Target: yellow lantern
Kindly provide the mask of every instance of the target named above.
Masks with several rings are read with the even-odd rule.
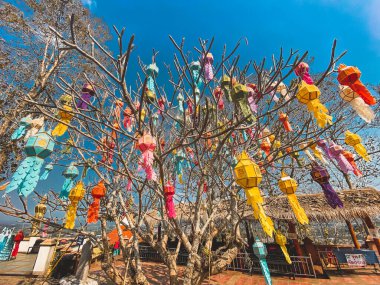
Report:
[[[258,186],[262,180],[262,176],[261,171],[259,166],[252,161],[244,150],[238,158],[238,162],[234,169],[235,179],[236,183],[244,189],[247,199],[247,203],[253,207],[254,217],[258,219],[264,231],[268,236],[272,237],[273,235],[274,228],[272,220],[266,215],[263,206],[263,199],[260,192]]]
[[[345,134],[345,143],[350,146],[354,147],[355,151],[366,161],[370,161],[371,159],[367,152],[367,151],[364,145],[362,144],[361,143],[361,139],[362,140],[360,136],[349,131],[346,131]]]
[[[282,172],[282,176],[280,180],[278,182],[279,187],[282,192],[287,195],[288,199],[289,202],[297,220],[302,224],[308,224],[309,220],[304,210],[299,203],[297,198],[295,194],[296,191],[298,186],[297,181],[289,176],[284,172]]]
[[[74,115],[70,112],[72,112],[72,107],[68,106],[69,105],[65,105],[61,108],[64,110],[60,110],[57,115],[58,117],[63,123],[59,122],[56,126],[52,132],[52,136],[61,136],[67,131],[68,127],[68,125],[72,119]]]
[[[286,238],[281,232],[277,230],[275,233],[275,240],[276,242],[280,247],[288,264],[291,264],[292,262],[291,260],[288,252],[286,246],[287,239]]]
[[[47,199],[46,195],[44,195],[39,203],[35,207],[35,216],[34,214],[35,219],[38,219],[35,221],[33,221],[32,226],[31,236],[38,236],[39,234],[40,221],[37,220],[41,220],[43,218],[45,214],[47,209],[46,205]]]
[[[332,124],[332,117],[328,114],[328,110],[319,100],[319,98],[321,93],[317,86],[307,84],[306,82],[302,81],[298,88],[298,92],[297,92],[296,96],[299,102],[307,105],[308,111],[313,113],[313,114],[316,119],[317,123],[320,128],[324,128],[328,124]]]
[[[66,214],[66,219],[65,228],[68,229],[73,229],[75,225],[75,221],[77,208],[78,204],[84,197],[85,193],[85,189],[83,184],[82,181],[79,181],[76,186],[72,188],[69,194],[70,205],[68,207]]]

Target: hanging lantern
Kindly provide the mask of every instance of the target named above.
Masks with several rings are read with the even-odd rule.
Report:
[[[43,174],[40,176],[40,180],[42,181],[47,180],[48,177],[50,173],[53,169],[53,164],[50,163],[45,166]]]
[[[85,189],[83,184],[82,181],[79,181],[76,186],[71,189],[69,196],[70,204],[67,209],[66,216],[66,222],[64,228],[69,229],[73,229],[75,225],[75,221],[77,208],[78,204],[84,197],[85,193]]]
[[[158,104],[159,108],[158,113],[161,114],[162,114],[165,109],[165,105],[166,99],[163,97],[162,97],[158,99]]]
[[[261,99],[262,95],[259,91],[256,85],[251,83],[246,84],[248,92],[247,100],[251,111],[256,114],[258,111],[258,107],[257,102]]]
[[[156,139],[148,133],[146,133],[138,139],[137,147],[142,153],[142,158],[140,161],[140,163],[142,167],[145,171],[147,180],[151,180],[156,181],[156,174],[153,168],[153,165],[154,157],[153,153],[156,147]]]
[[[244,150],[239,157],[238,162],[234,169],[235,180],[237,184],[243,188],[245,192],[247,199],[247,203],[253,207],[254,217],[259,220],[264,231],[267,235],[272,237],[274,229],[273,223],[271,219],[266,215],[263,206],[263,199],[260,192],[258,186],[262,180],[262,176],[261,171],[258,165],[253,162]]]
[[[284,127],[285,131],[290,132],[294,131],[293,130],[289,121],[288,115],[284,113],[281,112],[279,118],[280,122],[282,122]]]
[[[147,81],[145,93],[145,99],[147,103],[154,103],[156,99],[155,80],[158,75],[159,71],[159,70],[155,62],[153,62],[153,63],[147,66],[146,71],[147,77]]]
[[[72,110],[73,109],[69,106],[66,105],[62,107],[63,109],[64,110],[59,110],[58,115],[58,117],[61,122],[58,123],[52,132],[52,135],[60,137],[61,136],[66,132],[68,128],[68,123],[69,125],[73,117]]]
[[[336,144],[333,142],[331,142],[329,149],[329,151],[331,155],[336,161],[337,162],[340,169],[343,173],[347,173],[350,171],[354,172],[353,171],[353,169],[351,165],[343,155],[343,149],[340,145]]]
[[[184,112],[184,98],[182,94],[180,92],[177,96],[177,98],[179,111],[182,115]]]
[[[286,246],[287,239],[286,238],[279,230],[275,231],[275,240],[276,242],[280,247],[288,264],[291,264],[292,262],[291,260],[288,252]]]
[[[206,80],[207,81],[211,81],[214,77],[213,69],[212,65],[214,60],[212,53],[208,52],[205,56],[203,53],[202,59],[204,66],[204,76]]]
[[[27,131],[31,126],[32,120],[33,120],[30,114],[27,116],[22,118],[19,123],[18,128],[12,133],[11,138],[12,141],[20,139],[23,135],[24,136]]]
[[[349,131],[346,131],[345,134],[345,143],[350,146],[354,147],[355,151],[367,162],[371,160],[370,156],[369,156],[365,147],[362,143],[361,145],[361,140],[362,140],[360,136]]]
[[[24,148],[24,150],[27,156],[21,163],[13,175],[10,183],[6,189],[6,194],[14,190],[18,189],[18,194],[27,197],[35,188],[39,179],[39,174],[45,159],[52,153],[54,146],[54,141],[49,133],[42,128],[36,135],[29,138]]]
[[[124,128],[126,128],[128,132],[132,132],[132,128],[135,120],[133,116],[131,108],[128,107],[127,106],[123,112],[124,117],[123,124]]]
[[[311,77],[309,73],[309,66],[307,63],[303,62],[302,62],[297,65],[297,66],[294,70],[295,74],[300,77],[304,81],[308,84],[311,85],[314,83],[312,78]]]
[[[201,67],[201,65],[199,61],[194,61],[192,62],[191,62],[189,67],[192,74],[193,82],[195,87],[199,89],[201,88],[203,81],[202,83],[202,79],[200,75]]]
[[[175,163],[176,173],[178,177],[180,185],[181,184],[183,184],[183,165],[186,159],[186,156],[182,149],[177,149],[179,150],[174,150],[173,153],[175,156]]]
[[[265,280],[266,285],[272,285],[272,282],[268,265],[266,260],[267,252],[266,246],[260,241],[258,237],[256,237],[255,240],[255,242],[252,247],[253,247],[253,251],[256,256],[259,260],[261,269]]]
[[[71,189],[73,188],[74,184],[74,179],[79,175],[79,171],[78,169],[72,161],[69,166],[63,171],[62,175],[66,178],[59,196],[60,198],[67,199],[69,195]]]
[[[347,66],[343,64],[340,64],[338,68],[338,80],[341,85],[344,85],[349,87],[355,92],[363,99],[366,104],[370,105],[374,105],[376,104],[376,100],[371,94],[369,91],[360,80],[361,74],[360,70],[356,67],[352,66]]]
[[[251,122],[253,121],[252,113],[249,108],[247,102],[248,89],[245,85],[238,83],[233,86],[233,88],[231,94],[232,100],[236,103],[238,103],[244,117],[248,117],[246,121]]]
[[[310,173],[314,181],[318,183],[322,188],[327,201],[330,206],[335,209],[337,207],[342,208],[343,204],[339,197],[329,182],[330,176],[326,168],[325,168],[321,166],[316,163],[312,163],[312,168]]]
[[[342,154],[347,160],[351,165],[353,169],[354,174],[359,177],[362,177],[362,173],[359,169],[355,162],[355,160],[354,156],[351,152],[344,150],[342,153]]]
[[[313,85],[309,85],[304,81],[302,81],[298,88],[298,92],[297,92],[296,96],[299,102],[303,104],[306,104],[309,112],[313,113],[319,127],[324,128],[328,124],[332,125],[332,117],[328,115],[328,110],[319,100],[320,95],[320,91],[317,86]]]
[[[32,230],[30,236],[38,236],[41,222],[40,220],[43,219],[47,209],[46,205],[47,199],[46,195],[44,195],[41,199],[39,203],[35,206],[35,213],[34,218],[37,219],[33,221],[32,224]]]
[[[289,202],[297,220],[298,220],[300,224],[304,225],[309,223],[309,220],[304,210],[299,203],[299,202],[295,194],[296,191],[298,186],[297,181],[289,176],[284,172],[282,172],[281,178],[278,182],[278,185],[281,191],[285,194],[286,194]]]
[[[276,91],[277,93],[281,94],[281,96],[285,99],[285,103],[286,102],[291,99],[290,98],[288,94],[288,91],[286,85],[282,82],[280,82],[277,86]],[[275,83],[277,84],[277,82]]]
[[[221,82],[221,87],[229,102],[232,102],[231,93],[231,87],[232,87],[234,82],[231,83],[231,78],[228,76],[223,74]],[[236,81],[237,80],[232,79],[234,80],[232,81]]]
[[[263,150],[267,157],[270,153],[271,149],[271,143],[266,140],[263,140],[260,146],[261,150]]]
[[[366,104],[362,98],[348,86],[344,86],[340,85],[339,87],[340,89],[340,93],[339,91],[340,96],[344,101],[348,102],[351,106],[362,119],[368,123],[371,123],[373,119],[374,121],[375,115],[375,114],[368,104]]]
[[[176,217],[176,213],[174,204],[173,197],[175,193],[175,188],[169,181],[164,187],[165,200],[165,204],[167,213],[169,219],[173,219]]]
[[[222,88],[218,86],[218,87],[215,88],[213,92],[214,97],[217,103],[217,105],[219,110],[223,110],[224,109],[223,92]]]
[[[106,193],[106,188],[102,179],[96,186],[92,189],[91,194],[93,198],[93,203],[89,206],[88,213],[87,222],[90,223],[96,223],[98,220],[100,205],[100,199],[104,197]]]
[[[88,83],[86,83],[83,85],[81,97],[79,101],[77,103],[77,107],[78,109],[87,110],[90,103],[91,99],[95,94],[95,90],[92,84]]]

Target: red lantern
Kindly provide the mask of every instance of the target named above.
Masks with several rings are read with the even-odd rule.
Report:
[[[263,140],[260,146],[261,150],[263,150],[268,157],[269,153],[270,155],[271,145],[267,140]]]
[[[175,195],[175,188],[169,181],[164,187],[164,191],[166,199],[165,200],[165,204],[167,212],[168,218],[171,219],[175,218],[176,216],[175,208],[173,198],[174,193]]]
[[[156,174],[153,168],[153,162],[154,158],[153,151],[155,150],[156,146],[156,139],[150,135],[151,134],[146,133],[138,139],[137,146],[137,147],[142,153],[142,158],[140,162],[143,169],[145,170],[146,174],[147,180],[156,180]]]
[[[106,188],[103,181],[100,181],[92,190],[91,194],[94,199],[93,203],[90,206],[88,210],[88,215],[87,222],[90,223],[95,223],[99,220],[98,219],[100,204],[100,199],[104,197],[106,193]]]

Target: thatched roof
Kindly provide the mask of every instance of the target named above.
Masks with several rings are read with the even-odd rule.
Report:
[[[333,209],[327,203],[323,193],[313,194],[305,194],[297,195],[298,201],[305,211],[310,220],[321,221],[340,220],[356,218],[362,218],[367,215],[370,217],[380,216],[380,192],[373,188],[361,188],[363,189],[345,190],[337,192],[345,207]],[[268,215],[275,219],[291,219],[295,220],[295,218],[287,198],[286,196],[278,196],[276,197],[270,197],[265,199],[265,210]]]

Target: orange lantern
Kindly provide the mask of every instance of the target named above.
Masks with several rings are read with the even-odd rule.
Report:
[[[96,223],[98,220],[99,211],[100,207],[100,199],[104,197],[106,193],[106,188],[104,184],[103,180],[102,180],[93,188],[91,194],[94,200],[92,204],[90,206],[88,210],[88,215],[87,222],[90,223]]]

